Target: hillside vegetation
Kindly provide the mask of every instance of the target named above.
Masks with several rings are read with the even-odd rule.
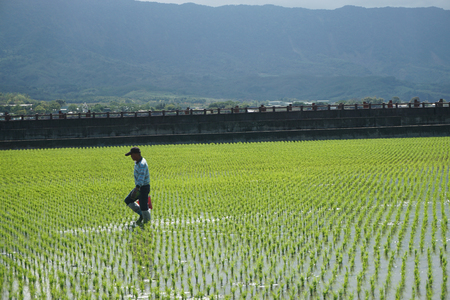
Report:
[[[450,11],[436,8],[390,8],[368,9],[348,6],[334,10],[313,10],[272,6],[224,6],[216,8],[192,4],[178,5],[122,0],[42,0],[38,1],[8,0],[0,3],[0,91],[26,93],[37,99],[83,99],[94,96],[122,96],[134,91],[142,90],[153,95],[159,93],[216,98],[273,100],[281,98],[342,100],[348,98],[374,96],[390,99],[395,96],[405,100],[418,96],[423,100],[436,101],[440,98],[450,98],[450,32]]]

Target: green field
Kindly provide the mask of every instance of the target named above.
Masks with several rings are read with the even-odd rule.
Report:
[[[133,185],[133,161],[124,155],[131,147],[78,148],[0,151],[0,299],[190,299],[449,299],[448,243],[450,138],[417,138],[292,142],[139,146],[149,164],[153,205],[152,220],[144,229],[132,226],[137,216],[122,202]]]

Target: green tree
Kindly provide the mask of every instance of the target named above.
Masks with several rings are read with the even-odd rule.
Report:
[[[58,102],[54,101],[49,101],[51,102],[47,102],[47,112],[54,112],[60,110],[61,106]]]
[[[98,104],[95,104],[92,108],[91,106],[91,111],[94,112],[102,112],[104,108],[104,106],[100,104],[96,103]]]
[[[60,106],[61,107],[66,104],[66,101],[61,99],[57,99],[59,100],[55,100]]]
[[[41,105],[39,105],[34,108],[34,112],[40,114],[44,114],[46,111],[46,109]]]
[[[379,104],[384,102],[384,99],[383,98],[371,97],[365,97],[365,98],[361,100],[364,102],[374,104]]]
[[[25,108],[26,107],[23,107],[18,104],[19,105],[17,105],[13,107],[12,106],[11,113],[18,115],[23,115],[27,114],[27,112]]]
[[[68,107],[68,111],[72,112],[76,112],[78,109],[77,105],[73,104],[70,104]]]
[[[165,106],[165,110],[175,110],[176,108],[174,104],[168,104]]]
[[[0,105],[0,112],[4,113],[7,112],[9,113],[10,111],[10,106],[2,105]]]
[[[27,113],[26,109],[22,108],[14,112],[14,114],[19,115],[26,115]]]
[[[28,96],[21,94],[14,94],[11,99],[14,104],[22,104],[27,103],[28,99],[29,100]]]
[[[240,104],[240,103],[236,101],[237,102],[233,101],[229,100],[230,101],[220,101],[211,103],[208,107],[209,108],[228,108],[235,107],[235,106]]]
[[[155,108],[158,110],[163,110],[165,107],[165,103],[161,101],[157,104],[156,104]]]

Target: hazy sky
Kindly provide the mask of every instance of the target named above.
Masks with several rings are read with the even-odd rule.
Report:
[[[237,4],[258,5],[271,4],[288,7],[300,7],[314,9],[335,9],[347,5],[361,6],[369,8],[374,7],[428,7],[433,6],[443,8],[450,11],[450,0],[155,0],[140,0],[143,1],[148,1],[164,3],[173,3],[180,4],[189,2],[211,6],[219,6],[231,4]]]

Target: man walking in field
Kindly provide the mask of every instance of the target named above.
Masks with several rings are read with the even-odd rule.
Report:
[[[125,199],[125,203],[135,212],[139,214],[139,218],[135,223],[139,225],[146,223],[150,221],[151,217],[148,205],[148,197],[150,190],[150,179],[148,167],[146,160],[141,155],[140,149],[138,147],[134,147],[124,156],[130,156],[135,161],[134,172],[135,187],[133,189]],[[139,205],[134,201],[139,200]]]

